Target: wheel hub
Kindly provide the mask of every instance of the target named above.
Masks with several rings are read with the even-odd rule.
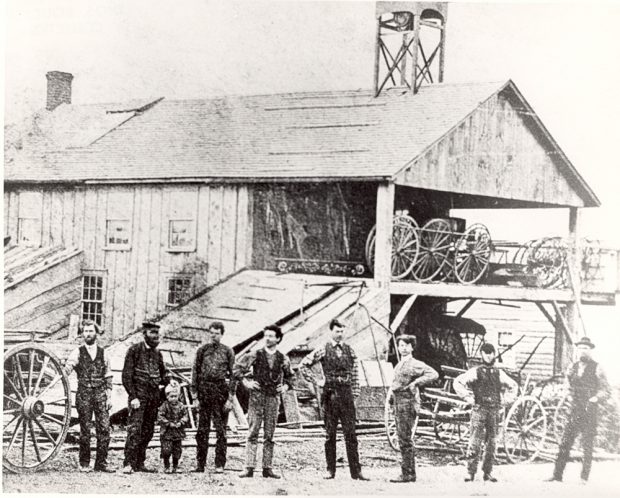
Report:
[[[44,403],[40,400],[34,397],[29,397],[24,400],[22,407],[23,412],[24,416],[28,419],[33,419],[37,418],[45,412],[45,407]]]

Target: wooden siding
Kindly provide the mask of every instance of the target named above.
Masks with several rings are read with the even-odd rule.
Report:
[[[491,197],[557,205],[583,206],[583,201],[570,185],[565,173],[559,170],[560,159],[557,152],[543,146],[543,137],[534,135],[530,113],[521,108],[515,108],[503,94],[499,93],[484,102],[446,136],[428,148],[425,153],[396,176],[396,183],[400,185]]]
[[[509,302],[511,307],[477,301],[464,315],[485,327],[486,331],[485,340],[494,343],[501,352],[507,345],[517,341],[521,336],[525,336],[512,350],[505,355],[504,363],[509,367],[518,369],[522,367],[530,354],[541,339],[545,338],[526,366],[523,370],[524,375],[531,374],[533,380],[547,379],[553,375],[554,349],[554,341],[555,333],[554,328],[548,321],[534,303],[528,302]],[[449,312],[456,312],[463,307],[466,301],[456,301],[448,305]],[[547,310],[554,316],[553,310],[548,306]],[[509,333],[510,335],[500,337],[500,333]]]
[[[4,195],[5,217],[5,233],[17,240],[17,226],[19,215],[19,199],[33,192],[41,192],[41,234],[43,246],[57,245],[74,246],[84,249],[84,271],[94,270],[104,275],[104,324],[106,341],[120,338],[135,329],[143,320],[157,317],[170,309],[167,305],[167,278],[179,274],[192,276],[192,292],[198,292],[247,266],[251,253],[251,201],[247,186],[170,185],[98,186],[72,187],[24,187],[16,189],[6,188]],[[195,225],[195,247],[187,251],[170,251],[168,245],[168,233],[170,216],[178,218],[193,218]],[[129,221],[130,245],[124,249],[107,247],[106,242],[106,219],[125,219]]]

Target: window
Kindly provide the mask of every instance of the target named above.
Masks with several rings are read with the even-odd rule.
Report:
[[[507,347],[511,346],[513,344],[512,333],[510,332],[499,332],[498,335],[498,345],[500,348]]]
[[[168,236],[168,250],[172,252],[191,252],[196,250],[196,222],[198,198],[198,189],[177,189],[170,192],[169,197]]]
[[[93,320],[100,326],[102,326],[103,306],[103,276],[97,275],[83,275],[82,288],[82,319],[89,319]]]
[[[184,302],[191,297],[191,277],[185,276],[177,276],[168,278],[167,295],[167,305],[171,306],[175,306]]]
[[[106,221],[105,244],[105,249],[112,250],[129,250],[131,247],[131,221],[133,214],[134,192],[125,190],[115,190],[108,193]]]
[[[18,239],[17,242],[19,245],[39,247],[42,241],[42,194],[38,192],[21,192],[19,196],[17,234]]]
[[[169,249],[183,251],[183,250],[190,251],[194,250],[195,244],[195,220],[170,220],[169,225]]]
[[[130,220],[118,220],[108,219],[106,223],[106,248],[111,248],[126,249],[130,248]]]

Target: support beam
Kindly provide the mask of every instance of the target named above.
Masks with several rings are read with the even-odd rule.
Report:
[[[570,285],[574,295],[574,302],[567,305],[567,322],[573,337],[578,337],[578,330],[579,316],[578,303],[581,297],[581,286],[579,262],[580,249],[579,244],[579,223],[580,213],[578,208],[572,207],[569,210],[568,258],[569,276]]]
[[[476,300],[477,299],[470,299],[456,315],[456,317],[460,318],[461,317],[475,304]]]
[[[390,329],[394,335],[398,328],[411,308],[417,296],[413,295],[409,296],[403,304],[390,326]]]
[[[377,189],[376,220],[375,258],[374,263],[374,280],[377,286],[385,288],[389,288],[391,277],[392,235],[394,202],[395,188],[393,183],[380,183]]]
[[[565,319],[557,303],[554,300],[552,303],[558,321],[561,323],[563,332],[568,343],[572,346],[573,342],[573,336],[570,327],[568,323]]]

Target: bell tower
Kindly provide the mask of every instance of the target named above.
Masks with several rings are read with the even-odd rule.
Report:
[[[375,97],[388,88],[397,87],[405,88],[415,94],[423,83],[443,82],[445,35],[448,4],[441,2],[386,1],[376,3],[377,31],[375,53],[374,84]]]

